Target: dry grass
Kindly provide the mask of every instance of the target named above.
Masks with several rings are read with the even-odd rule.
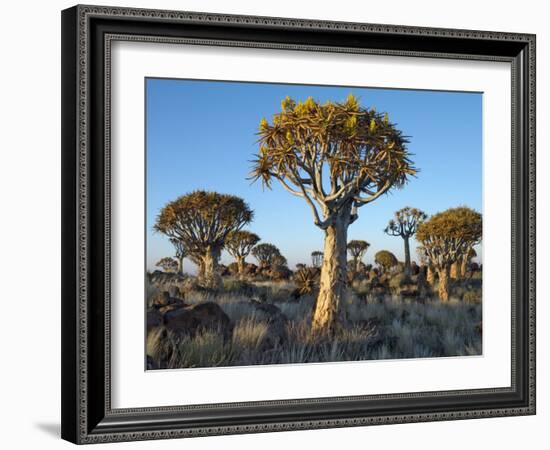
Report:
[[[191,292],[186,295],[185,302],[193,304],[209,301],[218,303],[234,324],[232,339],[224,343],[221,337],[211,333],[205,333],[193,339],[159,331],[149,333],[147,344],[147,354],[157,361],[164,361],[163,367],[177,368],[190,367],[206,367],[348,361],[476,355],[481,354],[481,336],[476,326],[481,323],[482,311],[481,303],[463,299],[442,303],[437,300],[427,300],[423,303],[387,296],[380,302],[367,304],[351,291],[343,307],[343,313],[345,325],[332,340],[323,342],[313,341],[310,336],[310,326],[314,295],[307,295],[293,302],[287,294],[294,288],[291,282],[263,282],[239,290],[235,284],[232,289],[216,295],[204,292]],[[275,304],[288,319],[286,326],[287,339],[284,345],[266,349],[262,345],[268,332],[268,326],[257,315],[249,300],[260,297],[264,302]]]

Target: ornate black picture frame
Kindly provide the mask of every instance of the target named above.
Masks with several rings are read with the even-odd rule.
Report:
[[[535,35],[525,34],[318,21],[90,6],[76,6],[62,12],[62,428],[62,438],[80,444],[91,443],[323,428],[535,414]],[[512,360],[511,387],[502,388],[270,401],[205,405],[117,409],[111,408],[110,301],[110,67],[110,44],[116,40],[141,40],[146,42],[171,43],[183,42],[196,44],[389,55],[510,62],[512,67],[512,322]]]

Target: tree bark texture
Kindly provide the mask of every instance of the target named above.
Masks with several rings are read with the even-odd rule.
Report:
[[[199,284],[205,288],[214,289],[219,289],[223,286],[223,282],[218,270],[218,262],[220,254],[220,251],[209,246],[202,257],[202,274],[199,278]]]
[[[324,255],[321,269],[320,282],[320,288],[313,316],[312,329],[312,334],[317,335],[324,335],[331,334],[335,331],[338,324],[340,311],[340,306],[344,298],[346,290],[347,263],[346,256],[347,234],[348,222],[344,219],[338,219],[335,224],[328,227],[325,231]]]
[[[411,271],[410,247],[409,242],[409,237],[404,237],[404,244],[405,260],[405,264],[404,271],[406,275],[410,275]]]
[[[449,299],[449,273],[450,271],[448,267],[443,268],[438,270],[439,279],[438,290],[439,297],[442,302],[447,302]]]

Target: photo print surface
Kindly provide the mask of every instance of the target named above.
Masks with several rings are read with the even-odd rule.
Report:
[[[174,79],[146,78],[145,83],[146,112],[146,244],[145,269],[147,322],[145,358],[147,370],[415,358],[466,357],[482,354],[482,93]]]

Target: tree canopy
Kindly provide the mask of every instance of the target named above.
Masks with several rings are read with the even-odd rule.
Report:
[[[403,238],[408,238],[412,236],[416,233],[417,227],[419,224],[426,220],[427,216],[424,212],[418,209],[409,207],[405,207],[395,212],[394,219],[390,220],[384,231],[387,234],[393,236],[399,236]]]
[[[468,207],[459,207],[449,209],[434,215],[427,221],[419,225],[416,235],[417,240],[422,244],[430,261],[435,267],[440,268],[448,267],[468,252],[471,247],[480,242],[482,235],[482,217],[480,213]]]
[[[350,254],[354,260],[361,259],[365,252],[366,252],[370,245],[367,241],[361,240],[351,240],[347,245],[347,249]]]
[[[245,201],[236,196],[205,191],[195,191],[189,194],[181,196],[164,206],[157,217],[154,229],[159,232],[183,242],[188,248],[190,253],[202,252],[205,247],[212,246],[221,250],[229,233],[239,230],[253,220],[253,212]]]
[[[173,273],[177,272],[179,267],[179,263],[174,259],[170,257],[164,257],[159,260],[155,265],[158,267],[162,268],[163,272]]]
[[[281,255],[280,251],[275,245],[268,243],[260,243],[253,248],[251,252],[253,256],[257,259],[261,267],[266,267],[272,265],[274,258]]]
[[[389,251],[385,250],[381,250],[375,254],[375,262],[384,269],[388,269],[397,265],[398,261],[394,254]]]
[[[345,102],[327,102],[322,104],[310,97],[304,102],[297,102],[287,96],[282,102],[282,111],[273,116],[271,123],[265,117],[260,124],[259,131],[260,151],[254,162],[251,176],[252,180],[261,180],[264,186],[270,188],[273,180],[277,180],[291,194],[305,199],[311,209],[316,226],[325,229],[334,223],[344,206],[351,205],[354,211],[352,221],[357,217],[357,208],[373,201],[394,187],[401,187],[407,180],[408,176],[416,173],[406,148],[407,140],[396,126],[390,122],[387,115],[360,106],[356,96],[350,95]]]
[[[260,240],[259,236],[251,232],[243,230],[232,232],[227,236],[226,243],[226,249],[233,257],[238,258],[244,258],[249,255],[252,249]]]

